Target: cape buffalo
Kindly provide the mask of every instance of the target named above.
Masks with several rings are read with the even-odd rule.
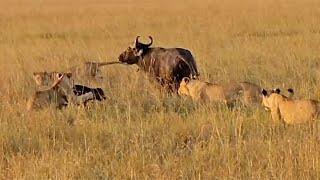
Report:
[[[132,46],[129,46],[125,51],[120,54],[119,59],[120,63],[125,63],[130,65],[135,64],[141,69],[148,73],[154,78],[163,86],[170,89],[170,91],[177,92],[180,83],[183,77],[189,77],[194,79],[198,77],[199,75],[194,57],[189,50],[181,48],[174,48],[150,47],[153,42],[153,37],[149,36],[151,42],[149,44],[145,44],[138,41],[140,36],[137,36]]]

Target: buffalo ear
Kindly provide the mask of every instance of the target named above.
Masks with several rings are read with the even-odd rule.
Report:
[[[267,96],[268,92],[267,94],[267,90],[263,89],[262,90],[261,92],[263,96]]]
[[[273,89],[272,92],[273,93],[280,94],[280,92],[281,92],[279,88],[275,88],[277,89]]]

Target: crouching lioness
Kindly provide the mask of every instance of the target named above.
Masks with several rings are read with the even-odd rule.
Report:
[[[197,101],[208,102],[220,102],[224,103],[228,105],[232,105],[238,100],[242,100],[243,103],[247,105],[257,103],[261,103],[262,99],[260,93],[261,92],[260,87],[254,84],[246,82],[237,83],[233,83],[225,85],[221,85],[205,82],[198,80],[192,80],[188,77],[182,78],[178,92],[179,95],[183,95],[190,96],[193,100]]]
[[[320,109],[320,105],[318,101],[312,100],[295,100],[290,97],[285,96],[281,94],[280,93],[280,89],[277,89],[269,91],[268,91],[264,89],[262,91],[263,98],[262,103],[267,109],[270,109],[273,121],[278,122],[283,119],[285,123],[292,124],[302,123],[313,120],[314,119],[318,117],[319,117]],[[289,88],[289,92],[292,96],[293,94],[293,90]]]
[[[73,91],[73,82],[71,78],[71,73],[57,73],[56,75],[55,82],[48,88],[37,90],[29,100],[28,99],[27,105],[27,109],[29,110],[41,108],[45,106],[49,106],[52,105],[58,108],[63,108],[61,107],[66,106],[71,103],[74,104],[78,105],[86,103],[89,100],[93,99],[93,95],[92,92],[87,93],[80,96],[76,96]]]
[[[45,72],[34,72],[33,74],[33,78],[36,84],[37,88],[45,87],[49,86],[55,82],[57,81],[57,75],[62,73],[60,73],[55,71],[51,72],[43,71]],[[94,94],[94,99],[91,100],[96,100],[101,101],[106,99],[106,97],[103,90],[100,88],[93,88],[78,84],[74,84],[73,87],[73,91],[76,96],[80,96],[87,93],[92,92],[93,96]],[[74,74],[70,73],[65,73],[63,74],[69,75]]]

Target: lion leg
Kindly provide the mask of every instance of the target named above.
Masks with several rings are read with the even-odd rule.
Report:
[[[272,118],[275,123],[279,123],[281,119],[281,115],[279,109],[278,108],[276,109],[271,109],[271,116]]]

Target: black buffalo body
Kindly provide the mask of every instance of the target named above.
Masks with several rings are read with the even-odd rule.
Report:
[[[199,75],[195,59],[189,50],[181,48],[166,48],[156,47],[152,48],[150,47],[153,42],[152,36],[149,36],[151,42],[148,44],[144,44],[139,41],[139,35],[135,41],[133,45],[128,48],[124,52],[120,54],[119,59],[120,62],[128,64],[134,64],[138,65],[139,69],[143,70],[156,79],[162,85],[168,88],[172,91],[177,92],[180,83],[183,77],[189,77],[194,79],[198,77]]]

